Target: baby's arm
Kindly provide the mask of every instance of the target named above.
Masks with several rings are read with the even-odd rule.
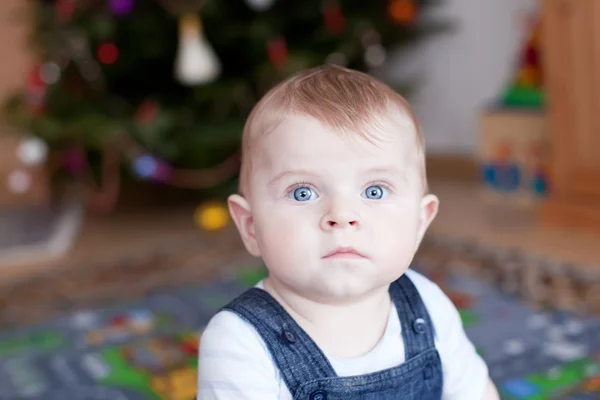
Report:
[[[485,396],[484,396],[483,400],[500,400],[500,398],[495,385],[492,381],[492,380],[488,378],[488,384],[486,390]]]
[[[223,310],[213,317],[202,334],[199,347],[198,370],[198,387],[197,400],[267,400],[279,398],[280,380],[278,373],[266,348],[263,341],[253,328],[235,314]]]

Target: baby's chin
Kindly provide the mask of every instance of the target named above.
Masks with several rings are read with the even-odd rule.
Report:
[[[330,303],[342,303],[359,299],[371,295],[380,291],[387,291],[390,283],[394,280],[384,279],[378,276],[368,277],[360,276],[352,278],[345,277],[341,279],[335,277],[323,278],[318,282],[314,282],[302,288],[298,288],[301,293],[308,297],[312,297],[315,301]]]

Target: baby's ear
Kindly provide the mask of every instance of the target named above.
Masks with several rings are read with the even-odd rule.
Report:
[[[248,252],[255,257],[260,257],[260,252],[256,237],[255,228],[250,206],[246,199],[239,195],[235,194],[228,197],[228,207],[233,220],[240,234],[242,240]]]
[[[420,212],[420,216],[418,238],[417,246],[419,246],[427,230],[437,214],[439,206],[439,199],[435,195],[431,194],[426,194],[421,201]]]

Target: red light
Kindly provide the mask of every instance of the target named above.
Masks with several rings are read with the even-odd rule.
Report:
[[[113,64],[117,60],[119,53],[118,48],[114,44],[110,43],[105,43],[100,46],[98,50],[98,57],[101,62],[108,65]]]

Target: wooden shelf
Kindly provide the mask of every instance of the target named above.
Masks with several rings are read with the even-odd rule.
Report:
[[[552,194],[541,215],[543,223],[600,232],[600,158],[597,153],[600,148],[600,3],[596,0],[542,0],[542,42],[544,71],[548,105],[548,117],[551,147]]]

